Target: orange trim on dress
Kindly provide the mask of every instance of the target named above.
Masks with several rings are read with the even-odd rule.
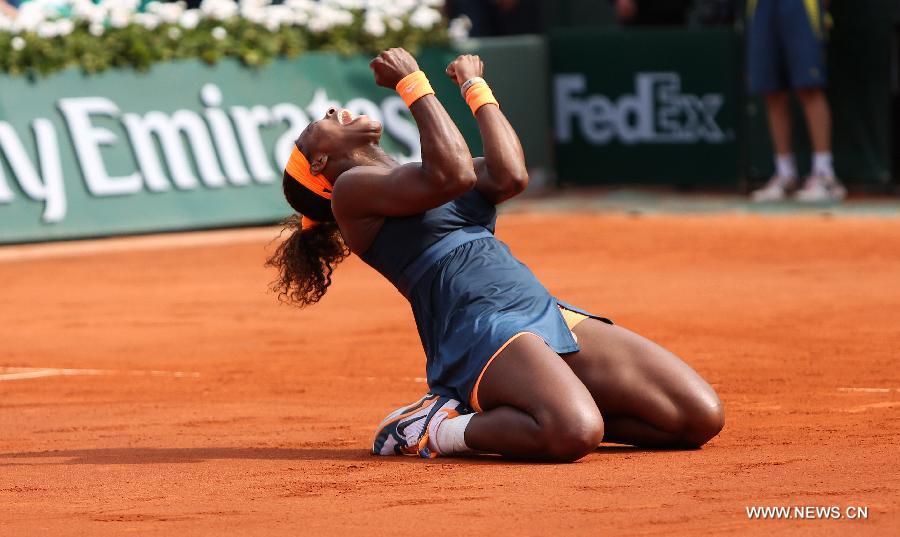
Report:
[[[484,366],[475,383],[470,396],[470,407],[476,412],[483,412],[478,401],[478,388],[483,377],[488,368],[496,357],[511,343],[519,337],[525,334],[530,334],[541,337],[533,332],[524,331],[516,334],[509,339],[495,352]],[[559,306],[560,311],[567,326],[570,331],[583,321],[591,317]]]
[[[470,396],[470,407],[477,412],[483,412],[478,401],[478,389],[483,376],[493,361],[507,346],[519,337],[526,334],[534,335],[540,337],[532,332],[523,331],[515,334],[509,339],[495,352],[484,366],[475,383]]]

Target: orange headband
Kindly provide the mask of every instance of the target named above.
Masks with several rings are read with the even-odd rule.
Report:
[[[313,174],[310,170],[310,164],[308,160],[295,145],[292,151],[288,162],[285,169],[285,173],[309,190],[322,197],[329,200],[332,198],[332,186],[324,176],[320,174]],[[307,217],[302,217],[301,222],[301,229],[305,230],[313,227],[319,223]]]

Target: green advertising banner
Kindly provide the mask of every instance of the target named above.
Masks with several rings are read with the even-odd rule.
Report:
[[[311,119],[319,119],[328,107],[338,105],[383,121],[385,149],[403,159],[416,159],[419,151],[417,131],[402,100],[392,92],[375,87],[365,58],[342,58],[336,55],[310,54],[294,61],[279,61],[260,70],[249,70],[230,60],[211,67],[193,61],[162,64],[143,74],[125,70],[87,77],[73,70],[39,81],[0,78],[0,243],[267,222],[274,221],[290,212],[280,194],[281,172],[294,140]]]
[[[550,48],[551,58],[553,113],[557,169],[560,181],[578,184],[646,183],[735,187],[739,174],[740,49],[738,37],[731,30],[631,29],[627,31],[563,30],[551,34]]]
[[[404,103],[394,92],[375,86],[367,57],[346,57],[330,53],[310,53],[294,60],[280,60],[260,69],[248,69],[229,59],[211,67],[196,61],[159,64],[144,74],[122,69],[88,77],[73,69],[41,80],[0,77],[0,243],[10,243],[276,222],[291,212],[281,196],[281,172],[293,142],[309,121],[320,118],[331,105],[376,118],[385,126],[381,145],[401,162],[420,158],[418,131]],[[472,53],[481,54],[487,66],[486,74],[513,125],[519,130],[533,171],[550,169],[546,113],[546,43],[537,37],[473,43]],[[474,155],[481,155],[481,142],[476,124],[458,89],[443,72],[458,51],[431,49],[416,56],[441,100],[462,131]],[[513,56],[530,64],[524,73],[508,60]]]

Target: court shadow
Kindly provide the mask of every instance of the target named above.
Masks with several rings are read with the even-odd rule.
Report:
[[[420,464],[422,460],[414,457],[374,457],[368,450],[355,448],[332,448],[310,447],[285,448],[200,447],[196,448],[104,448],[26,452],[0,453],[0,466],[35,465],[105,465],[128,464],[187,464],[218,460],[258,460],[374,462],[408,464]],[[437,459],[443,464],[498,464],[502,465],[521,464],[528,461],[515,462],[498,456],[484,456]],[[601,445],[594,452],[606,455],[671,451],[620,445]],[[551,464],[555,463],[531,461],[532,464]]]
[[[100,465],[123,464],[166,464],[195,463],[213,460],[284,460],[307,461],[371,461],[375,459],[367,450],[355,448],[321,448],[317,447],[277,448],[204,447],[198,448],[107,448],[8,453],[0,453],[0,466],[23,465],[46,465],[95,464]],[[398,457],[389,459],[404,459]]]
[[[638,447],[626,445],[606,444],[602,444],[596,448],[595,453],[612,455],[615,454],[626,454],[649,453],[684,451],[694,451],[699,448],[658,448]]]

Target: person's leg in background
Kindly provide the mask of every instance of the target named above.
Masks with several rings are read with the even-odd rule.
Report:
[[[838,201],[845,197],[846,191],[836,177],[832,163],[831,130],[831,113],[825,92],[826,82],[824,13],[821,1],[790,0],[779,5],[778,25],[784,40],[785,57],[792,86],[804,112],[813,149],[811,172],[801,189],[794,196],[800,201]]]
[[[780,182],[795,183],[797,175],[795,160],[791,145],[791,138],[792,134],[790,108],[790,96],[786,90],[767,93],[765,98],[770,134],[775,155],[775,176],[785,181]]]
[[[791,148],[791,122],[782,46],[774,21],[777,0],[759,0],[748,3],[747,24],[747,48],[749,89],[751,94],[764,96],[770,132],[774,149],[775,173],[763,187],[752,192],[752,200],[758,202],[777,201],[785,199],[788,192],[795,188],[797,175],[794,157]]]

